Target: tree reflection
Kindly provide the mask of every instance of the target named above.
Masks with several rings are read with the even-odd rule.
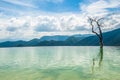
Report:
[[[99,61],[99,66],[101,69],[103,58],[103,46],[101,49],[100,47],[99,58],[100,56]]]
[[[98,66],[100,70],[102,65],[103,59],[103,47],[100,47],[98,55],[95,59],[94,57],[93,59],[92,63],[93,61],[92,66],[92,73],[94,73],[95,67],[95,65],[99,64],[98,65]],[[97,63],[96,62],[97,60]]]

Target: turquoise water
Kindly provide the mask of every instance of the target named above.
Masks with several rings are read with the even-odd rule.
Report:
[[[0,80],[119,80],[120,78],[120,47],[105,47],[104,46],[102,54],[99,47],[93,47],[91,46],[87,47],[83,46],[85,47],[36,47],[10,48],[0,48]]]

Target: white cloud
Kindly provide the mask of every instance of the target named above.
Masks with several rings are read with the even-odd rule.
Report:
[[[103,20],[104,22],[103,27],[104,25],[103,29],[107,31],[108,30],[115,29],[116,28],[120,28],[120,14],[113,14],[109,16]]]
[[[25,0],[2,0],[7,2],[10,3],[17,5],[29,7],[36,8],[34,7],[36,6],[31,3],[25,2]]]
[[[4,18],[0,18],[0,40],[3,39],[9,38],[9,40],[14,40],[18,39],[17,40],[21,39],[28,40],[35,38],[40,38],[41,36],[50,35],[66,35],[75,34],[82,33],[80,34],[87,33],[91,33],[91,27],[90,27],[88,22],[87,21],[87,17],[85,15],[81,14],[80,15],[78,14],[71,14],[69,15],[53,15],[55,16],[47,15],[31,16],[24,16],[16,17]],[[120,16],[119,14],[115,14],[110,16],[106,19],[108,20],[103,22],[106,22],[104,23],[105,25],[104,29],[115,28],[115,26],[120,25]]]
[[[80,3],[80,7],[81,13],[85,16],[91,17],[94,18],[104,18],[103,22],[103,26],[105,27],[102,27],[103,31],[107,31],[112,29],[119,28],[120,26],[120,17],[119,12],[120,14],[120,9],[117,8],[120,8],[120,0],[96,0],[95,2],[91,1],[93,2],[89,1],[91,2],[87,4]],[[91,26],[89,24],[86,26]]]
[[[64,32],[75,31],[79,31],[78,28],[83,28],[83,25],[84,27],[87,23],[87,19],[86,21],[85,16],[83,20],[82,18],[83,18],[81,15],[77,15],[71,14],[72,15],[62,16],[63,15],[59,16],[53,16],[49,15],[51,16],[46,15],[42,16],[44,15],[40,16],[32,17],[28,16],[30,17],[25,17],[25,22],[26,20],[28,24],[29,22],[29,26],[34,30],[38,32],[62,32],[60,31]],[[23,19],[24,25],[26,22],[25,23]],[[22,18],[24,18],[23,16]],[[86,26],[85,28],[87,28]]]
[[[113,12],[108,10],[110,8],[116,8],[120,6],[120,0],[98,0],[98,1],[90,3],[89,5],[84,4],[80,4],[80,9],[83,11],[81,12],[88,14],[86,15],[91,15],[94,16],[92,15],[97,16],[102,16],[106,14],[110,14],[108,13]]]
[[[17,5],[22,6],[34,8],[35,8],[37,7],[33,4],[38,2],[40,2],[38,1],[43,2],[48,2],[57,3],[61,3],[65,0],[3,0],[3,1]]]
[[[2,36],[1,39],[6,38],[10,38],[14,39],[12,38],[21,39],[31,39],[37,37],[37,38],[47,34],[44,33],[47,33],[48,35],[51,34],[57,35],[58,34],[69,34],[67,35],[74,33],[84,33],[82,32],[86,31],[87,27],[82,27],[87,23],[83,18],[82,20],[82,16],[78,15],[75,15],[71,14],[73,15],[69,15],[63,16],[62,15],[56,16],[57,15],[53,16],[44,15],[36,16],[22,16],[18,17],[2,18],[0,20],[0,34],[1,32],[0,36]]]

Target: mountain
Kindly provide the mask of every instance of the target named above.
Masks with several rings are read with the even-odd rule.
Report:
[[[41,40],[36,38],[37,39],[33,39],[25,43],[24,45],[29,46],[36,46],[40,41],[41,43]]]
[[[36,46],[71,46],[77,42],[83,39],[88,36],[91,36],[87,34],[83,35],[77,34],[76,35],[68,36],[59,36],[61,35],[53,36],[44,36],[41,38],[39,44],[38,42]]]
[[[78,35],[66,36],[59,35],[55,36],[45,36],[39,39],[33,39],[29,41],[21,41],[23,40],[17,41],[8,41],[0,43],[0,47],[16,47],[31,46],[98,46],[99,44],[99,40],[97,36],[95,35]],[[120,31],[120,27],[119,29],[115,29],[115,30],[103,33],[103,42],[105,46],[120,46],[120,33],[119,35]]]
[[[0,47],[15,47],[30,46],[60,46],[73,45],[74,43],[75,42],[80,40],[88,36],[89,35],[85,35],[75,34],[77,35],[67,36],[62,35],[48,36],[44,36],[39,39],[35,38],[37,39],[33,39],[29,41],[21,41],[23,40],[17,41],[8,41],[0,43]]]
[[[69,36],[57,35],[53,36],[44,36],[39,40],[42,41],[52,41],[50,40],[59,41],[65,41]]]
[[[120,27],[119,29],[115,29],[115,30],[103,33],[103,42],[105,46],[120,46],[120,33],[119,35],[120,31]],[[79,46],[83,45],[81,46],[85,46],[89,45],[94,46],[99,45],[99,40],[97,36],[95,35],[96,36],[91,36],[83,39],[76,43],[75,45]]]
[[[24,41],[20,40],[21,41],[8,41],[0,43],[0,47],[16,47],[27,46],[25,44],[28,42]]]
[[[89,36],[93,36],[90,34],[82,34],[84,35],[77,34],[79,35],[74,35],[69,37],[65,40],[65,44],[70,45],[68,46],[72,45],[70,46],[75,45],[75,43]]]

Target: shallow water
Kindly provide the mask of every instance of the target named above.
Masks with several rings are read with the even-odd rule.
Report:
[[[100,52],[100,51],[99,47],[95,47],[89,46],[90,47],[85,46],[83,47],[34,47],[14,48],[0,48],[0,80],[119,80],[120,78],[120,47],[104,47],[103,50],[103,56]]]

